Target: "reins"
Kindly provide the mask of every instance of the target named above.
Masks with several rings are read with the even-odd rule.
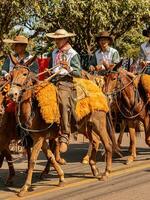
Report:
[[[23,126],[20,120],[21,110],[21,103],[23,102],[19,101],[18,104],[18,105],[17,120],[20,127],[22,129],[25,131],[33,133],[38,133],[46,131],[50,129],[54,123],[52,123],[47,127],[43,129],[31,129],[23,127]]]
[[[139,116],[147,105],[148,103],[148,99],[147,102],[144,104],[143,105],[141,109],[137,114],[130,116],[128,116],[122,111],[120,106],[119,105],[117,97],[117,94],[122,92],[124,90],[130,85],[135,82],[134,81],[138,76],[139,75],[137,75],[136,77],[132,79],[132,81],[131,81],[120,89],[121,90],[114,91],[113,93],[109,93],[108,95],[108,93],[105,95],[110,96],[116,97],[114,98],[115,100],[115,102],[119,111],[124,118],[129,119],[133,119]],[[121,81],[122,80],[117,78],[117,80],[118,80],[122,83]],[[144,69],[143,71],[145,71]]]

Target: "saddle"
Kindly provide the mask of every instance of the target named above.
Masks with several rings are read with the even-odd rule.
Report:
[[[102,91],[96,84],[89,80],[80,78],[74,78],[73,81],[74,86],[77,92],[76,105],[75,111],[77,118],[78,122],[79,121],[84,117],[91,113],[95,110],[101,110],[105,112],[108,112],[109,108],[108,109],[107,99],[105,95],[104,95]],[[55,123],[53,122],[59,123],[60,121],[60,116],[58,104],[57,99],[57,89],[55,85],[51,83],[44,83],[36,87],[35,91],[35,95],[38,102],[38,106],[40,107],[40,111],[42,116],[46,123]]]

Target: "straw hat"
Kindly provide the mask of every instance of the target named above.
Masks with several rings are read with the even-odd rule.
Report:
[[[56,30],[56,31],[52,33],[48,33],[46,34],[48,38],[49,37],[55,39],[59,38],[57,39],[62,38],[72,37],[76,36],[76,34],[67,32],[65,29],[60,29]]]
[[[104,32],[100,32],[96,35],[96,39],[97,41],[102,38],[106,38],[110,40],[111,44],[113,41],[113,37],[111,36],[110,35],[107,31],[102,31]]]
[[[142,34],[144,35],[142,36],[149,37],[150,37],[150,27],[146,28],[148,29],[143,30]]]
[[[16,36],[13,40],[9,39],[4,39],[3,42],[6,43],[19,44],[28,44],[28,38],[26,38],[26,37],[22,35],[20,35]]]

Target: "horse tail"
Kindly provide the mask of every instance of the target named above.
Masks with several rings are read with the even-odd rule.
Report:
[[[107,130],[112,143],[113,149],[113,151],[119,155],[121,157],[123,157],[123,154],[122,156],[121,151],[117,144],[115,134],[115,130],[113,125],[111,113],[109,111],[106,115],[107,125]]]

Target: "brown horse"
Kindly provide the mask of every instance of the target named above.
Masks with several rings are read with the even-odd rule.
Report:
[[[13,182],[13,178],[15,174],[14,166],[13,165],[11,153],[9,149],[9,147],[11,140],[16,139],[16,128],[14,124],[16,124],[16,121],[14,113],[6,112],[4,110],[3,102],[5,97],[5,93],[4,92],[0,92],[0,111],[1,109],[0,116],[1,120],[0,127],[0,153],[1,151],[0,158],[0,169],[2,166],[5,156],[7,161],[9,169],[9,175],[6,181],[6,185],[11,185]]]
[[[130,139],[131,143],[131,156],[129,156],[127,163],[129,163],[133,161],[136,157],[136,141],[135,124],[135,120],[139,120],[143,122],[145,131],[145,138],[146,144],[150,146],[150,122],[148,110],[148,107],[146,99],[144,95],[144,91],[141,84],[140,77],[140,76],[135,77],[135,78],[131,77],[129,73],[126,70],[114,68],[114,70],[109,72],[105,77],[105,83],[104,90],[107,95],[111,96],[111,98],[113,102],[116,106],[119,111],[126,120],[129,128]],[[137,84],[135,86],[135,82],[136,80]]]
[[[34,92],[31,90],[25,90],[29,87],[32,87],[32,80],[33,76],[28,67],[17,67],[13,70],[12,77],[12,82],[10,90],[9,95],[18,105],[19,113],[18,111],[17,118],[19,117],[21,121],[21,124],[28,124],[29,132],[32,137],[33,141],[33,147],[29,167],[28,173],[26,181],[19,194],[19,196],[23,196],[26,191],[28,190],[31,185],[31,183],[34,166],[41,148],[45,153],[50,160],[57,172],[59,176],[59,183],[61,186],[64,182],[64,174],[58,163],[56,161],[54,156],[46,143],[46,139],[48,138],[52,139],[58,137],[59,129],[59,124],[54,123],[53,125],[48,126],[42,118],[36,100],[34,100]],[[101,178],[106,178],[109,174],[111,170],[112,160],[112,143],[114,143],[114,137],[112,141],[110,137],[107,131],[106,114],[104,111],[94,111],[79,122],[79,126],[82,125],[79,132],[84,133],[88,131],[89,140],[91,141],[92,145],[92,153],[90,159],[90,164],[92,172],[94,176],[99,177],[99,173],[98,169],[96,165],[96,155],[98,148],[100,139],[105,147],[106,155],[106,166],[104,174]],[[31,114],[34,110],[34,116],[31,118]]]

